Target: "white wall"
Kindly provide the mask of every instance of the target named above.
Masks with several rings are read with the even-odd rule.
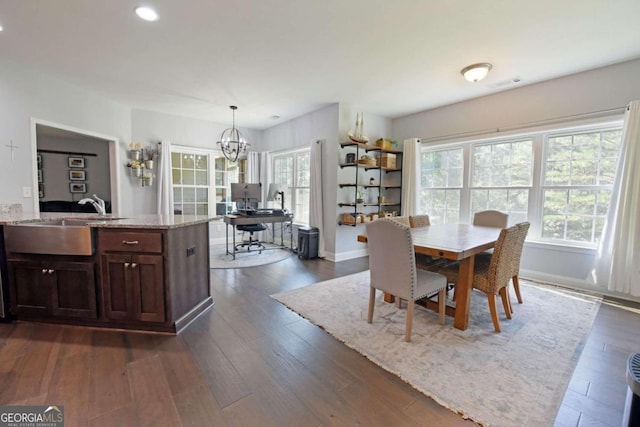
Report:
[[[74,86],[17,66],[4,61],[0,71],[0,180],[3,184],[0,188],[0,203],[22,203],[24,212],[34,212],[34,197],[25,198],[21,195],[23,187],[30,187],[33,194],[37,194],[37,184],[35,164],[35,146],[32,146],[31,123],[32,118],[107,135],[127,141],[131,132],[130,108],[116,103],[96,94],[85,91]],[[17,147],[13,152],[13,160],[9,147],[10,141]]]
[[[328,259],[333,259],[336,243],[336,224],[334,220],[336,209],[336,160],[338,143],[339,115],[339,104],[332,104],[327,107],[322,108],[263,131],[263,142],[262,151],[274,152],[306,147],[318,140],[323,140],[323,166],[322,171],[324,188],[323,192],[325,225],[325,247]]]
[[[593,112],[626,106],[630,101],[640,99],[640,60],[635,60],[511,90],[411,115],[393,120],[392,125],[394,139],[402,140],[412,137],[427,138],[513,126],[556,118]],[[573,286],[592,287],[589,281],[589,274],[595,251],[571,248],[560,248],[551,244],[526,244],[522,259],[521,272],[523,276]]]

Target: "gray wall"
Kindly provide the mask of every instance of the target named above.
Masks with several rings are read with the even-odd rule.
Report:
[[[392,124],[394,138],[401,140],[412,137],[425,138],[513,126],[561,117],[593,112],[626,106],[630,101],[640,99],[640,60],[635,60],[511,90],[395,119]],[[528,242],[525,248],[522,261],[522,276],[555,283],[595,289],[590,279],[590,272],[595,254],[595,250],[559,246],[546,243],[536,243]]]

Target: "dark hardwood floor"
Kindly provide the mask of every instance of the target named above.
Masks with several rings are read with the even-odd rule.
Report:
[[[397,426],[470,426],[474,425],[434,402],[270,298],[271,294],[368,269],[367,258],[336,263],[320,260],[305,261],[291,257],[285,261],[261,267],[211,271],[214,308],[203,315],[178,336],[138,333],[30,323],[0,324],[0,405],[64,405],[67,426],[309,426],[332,425]],[[625,368],[628,355],[640,350],[640,315],[603,304],[556,419],[556,426],[620,426],[626,390]]]

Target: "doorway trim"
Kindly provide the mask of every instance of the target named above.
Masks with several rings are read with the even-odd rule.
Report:
[[[110,178],[112,214],[119,215],[120,197],[119,185],[120,179],[120,170],[117,166],[119,138],[53,122],[31,117],[30,121],[31,135],[32,185],[32,189],[33,210],[36,214],[40,214],[37,192],[38,187],[37,174],[37,134],[36,125],[42,125],[76,133],[100,139],[106,140],[109,144]]]

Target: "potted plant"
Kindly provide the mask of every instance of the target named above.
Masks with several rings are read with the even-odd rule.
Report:
[[[156,159],[158,156],[159,152],[157,146],[155,148],[153,145],[149,145],[145,150],[147,155],[147,159],[145,161],[145,165],[147,169],[153,169],[153,164]]]
[[[141,177],[142,175],[142,164],[140,161],[136,160],[132,160],[127,163],[127,167],[131,168],[132,174],[135,177]]]
[[[149,173],[144,173],[143,178],[143,186],[151,186],[153,183],[153,174]]]
[[[364,202],[363,193],[363,189],[359,187],[356,192],[356,203],[358,203],[359,204]]]
[[[129,150],[130,148],[129,155],[130,159],[134,161],[140,161],[142,157],[142,144],[140,143],[135,142],[131,142],[129,145]]]

